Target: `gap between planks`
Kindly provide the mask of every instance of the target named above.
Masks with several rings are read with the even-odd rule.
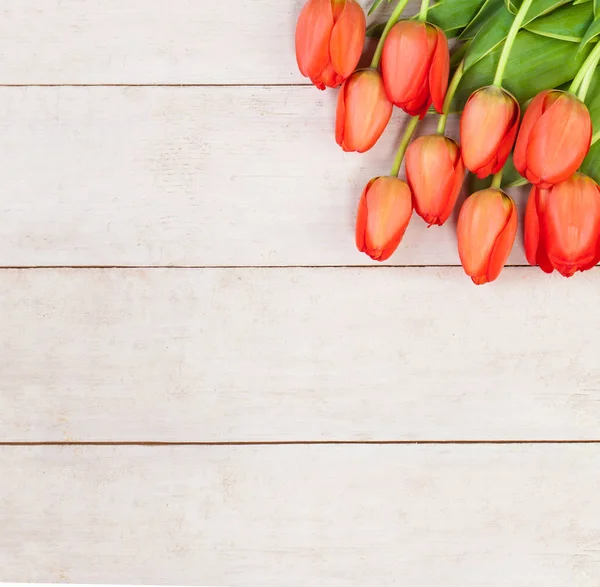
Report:
[[[212,83],[208,84],[196,83],[138,83],[91,83],[87,84],[83,83],[41,83],[37,84],[0,84],[0,88],[58,88],[63,87],[84,88],[88,87],[93,88],[103,88],[107,87],[126,88],[188,88],[267,88],[274,87],[278,88],[315,87],[310,83],[229,83],[218,84]]]
[[[140,270],[144,269],[163,270],[188,270],[192,269],[207,270],[276,270],[299,269],[318,269],[322,270],[337,269],[371,269],[375,270],[392,269],[428,269],[461,268],[461,264],[442,264],[412,265],[408,264],[388,265],[379,264],[375,265],[339,265],[331,264],[329,265],[30,265],[0,266],[0,270],[60,270],[64,269],[85,270]],[[506,264],[504,269],[524,269],[529,270],[538,269],[537,266]]]
[[[310,441],[306,440],[288,441],[205,441],[174,442],[146,441],[74,441],[64,442],[58,441],[0,442],[0,447],[64,446],[88,446],[92,447],[113,446],[170,447],[199,446],[213,446],[217,447],[234,446],[317,446],[340,445],[464,445],[529,445],[600,444],[600,439],[572,440],[561,440],[420,440],[416,441],[406,440],[370,440],[352,440]]]

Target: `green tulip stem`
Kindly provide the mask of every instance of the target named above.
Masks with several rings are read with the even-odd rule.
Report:
[[[590,69],[595,69],[598,63],[600,56],[600,43],[599,41],[590,53],[580,68],[572,82],[568,91],[575,94],[580,87]]]
[[[501,87],[504,74],[508,61],[510,53],[518,32],[522,26],[533,0],[523,0],[523,1],[515,17],[508,34],[501,53],[495,76],[492,84],[497,87]]]
[[[385,27],[377,46],[371,64],[371,68],[375,69],[378,68],[381,58],[385,41],[390,31],[399,19],[409,0],[399,0]]]
[[[398,176],[404,156],[417,125],[419,121],[419,116],[414,116],[410,119],[400,144],[397,153],[390,175],[394,177]]]
[[[444,135],[448,117],[450,112],[452,101],[464,74],[464,59],[458,66],[450,82],[445,98],[443,106],[443,112],[440,117],[437,129],[437,134]]]
[[[429,8],[429,0],[422,0],[419,15],[419,21],[424,22],[426,21],[427,15]]]
[[[577,94],[578,98],[583,102],[585,102],[585,99],[593,78],[597,66],[597,62],[592,66],[590,66],[582,82]]]
[[[502,168],[499,172],[494,175],[492,180],[491,187],[493,189],[500,189],[502,181],[503,175],[503,170]]]

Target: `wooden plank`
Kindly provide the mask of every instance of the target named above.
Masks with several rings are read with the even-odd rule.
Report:
[[[6,114],[0,122],[2,172],[0,206],[2,212],[0,266],[63,265],[190,265],[195,266],[342,265],[375,264],[354,247],[354,228],[357,200],[369,178],[389,172],[403,124],[398,113],[380,143],[368,155],[346,154],[334,143],[333,132],[334,98],[307,87],[293,88],[0,88],[0,106]],[[427,229],[421,218],[415,217],[401,247],[388,263],[402,265],[459,264],[455,233],[456,216],[446,227]],[[519,245],[508,262],[515,264],[526,263]],[[429,120],[421,132],[433,132],[436,120]]]
[[[595,298],[600,290],[600,272],[583,273],[569,281],[528,268],[508,269],[494,285],[477,288],[458,268],[366,269],[112,270],[0,270],[0,441],[174,441],[178,442],[347,440],[571,440],[598,439],[600,364],[596,357],[600,342],[600,310]]]
[[[5,84],[288,84],[308,82],[298,73],[294,48],[295,22],[305,0],[239,0],[231,4],[192,0],[47,0],[5,0],[0,9],[0,53],[3,57],[0,67],[0,83]],[[414,14],[414,1],[406,14]],[[370,6],[370,1],[362,0],[363,7]]]
[[[600,454],[596,445],[446,446],[336,446],[161,447],[0,447],[0,465],[3,481],[0,485],[0,562],[3,580],[119,584],[264,585],[374,586],[398,584],[420,587],[506,587],[594,587],[600,583],[599,516]]]

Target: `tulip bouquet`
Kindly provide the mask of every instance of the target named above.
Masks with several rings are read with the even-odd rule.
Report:
[[[524,224],[526,260],[549,273],[555,270],[568,277],[596,266],[600,258],[600,103],[600,0],[439,0],[430,6],[430,0],[423,0],[417,16],[401,18],[409,0],[398,0],[388,20],[368,27],[365,14],[356,0],[308,0],[300,13],[296,30],[296,53],[299,70],[319,89],[338,88],[335,139],[344,151],[364,153],[373,147],[385,130],[395,105],[411,116],[389,175],[370,179],[360,197],[356,225],[356,246],[377,262],[387,260],[398,247],[414,211],[429,225],[444,225],[453,211],[468,173],[471,192],[460,209],[457,226],[458,251],[464,270],[477,285],[491,282],[499,276],[513,247],[518,226],[516,205],[505,189],[531,183]],[[411,140],[418,123],[429,113],[440,115],[436,134]],[[357,69],[368,36],[378,42],[369,68]],[[460,113],[460,142],[446,136],[446,122],[450,113]],[[369,15],[392,1],[374,0]],[[405,160],[406,181],[397,177]]]

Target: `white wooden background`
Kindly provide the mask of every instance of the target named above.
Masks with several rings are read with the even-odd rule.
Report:
[[[343,154],[332,139],[335,92],[319,93],[297,74],[292,35],[302,0],[4,0],[0,6],[0,569],[0,581],[290,586],[531,587],[597,587],[600,583],[600,273],[596,270],[565,280],[526,266],[519,242],[498,282],[477,289],[458,267],[453,219],[446,227],[428,229],[417,218],[400,249],[383,267],[354,250],[355,205],[363,185],[374,175],[387,172],[403,120],[397,112],[382,141],[367,155]]]

